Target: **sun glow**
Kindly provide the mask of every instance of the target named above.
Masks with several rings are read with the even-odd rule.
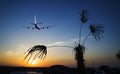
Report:
[[[28,61],[29,62],[25,65],[30,66],[35,66],[39,63],[38,62],[37,60],[32,60]]]
[[[37,61],[35,60],[33,60],[31,64],[33,65],[37,64]]]

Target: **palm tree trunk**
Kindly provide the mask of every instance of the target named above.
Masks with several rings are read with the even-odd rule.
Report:
[[[81,74],[85,74],[85,68],[84,61],[82,61],[83,59],[81,56],[81,60],[78,59],[77,62],[78,73]],[[84,55],[80,55],[82,56]]]
[[[81,74],[85,74],[85,70],[84,57],[84,53],[85,49],[84,46],[82,46],[79,44],[75,49],[76,52],[75,57],[77,64],[78,73]]]
[[[79,45],[81,42],[81,38],[82,26],[83,23],[81,23],[79,34]]]

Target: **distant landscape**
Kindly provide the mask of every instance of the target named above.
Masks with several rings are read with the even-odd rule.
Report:
[[[0,66],[0,74],[38,74],[40,73],[43,74],[41,73],[46,74],[78,74],[77,69],[78,68],[71,68],[66,66],[60,65],[52,65],[54,66],[46,67],[18,67],[12,66],[14,67],[10,66]],[[90,67],[86,68],[86,74],[120,74],[120,67],[111,67],[103,65],[104,66],[100,66],[99,68]],[[28,72],[30,73],[27,73]],[[102,73],[103,72],[105,73]]]

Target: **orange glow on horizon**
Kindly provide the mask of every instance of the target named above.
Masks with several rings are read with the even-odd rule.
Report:
[[[38,59],[33,60],[33,62],[31,62],[31,59],[27,64],[27,60],[23,61],[25,56],[26,55],[15,55],[5,56],[5,55],[0,58],[2,61],[0,61],[0,65],[10,66],[14,66],[29,67],[48,67],[54,65],[59,65],[72,66],[76,65],[73,58],[65,57],[62,56],[58,58],[59,57],[47,56],[44,60]]]

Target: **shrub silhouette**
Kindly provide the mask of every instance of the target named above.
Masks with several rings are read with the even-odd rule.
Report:
[[[120,49],[116,54],[117,59],[120,61]]]

